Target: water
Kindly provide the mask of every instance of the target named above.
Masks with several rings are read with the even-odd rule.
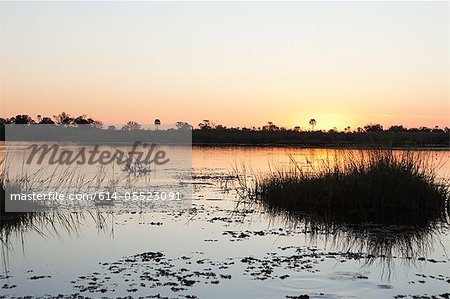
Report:
[[[415,255],[408,257],[402,256],[402,248],[392,247],[392,258],[375,257],[367,260],[369,249],[346,235],[315,234],[305,231],[301,223],[293,224],[282,217],[275,217],[254,206],[235,208],[239,198],[235,190],[234,170],[244,166],[253,173],[264,173],[275,167],[289,166],[290,154],[306,168],[334,156],[335,152],[319,149],[233,147],[193,147],[192,200],[188,209],[181,211],[176,209],[154,210],[150,208],[129,211],[118,206],[107,207],[113,212],[102,214],[102,220],[86,214],[66,227],[58,224],[54,227],[45,222],[35,222],[35,228],[27,227],[18,234],[13,233],[2,249],[4,258],[0,281],[0,294],[6,296],[49,296],[77,294],[93,297],[144,296],[159,295],[175,299],[193,295],[202,298],[287,298],[306,294],[314,298],[382,298],[400,295],[437,295],[448,293],[450,280],[448,249],[450,245],[449,229],[433,233],[418,242],[412,241]],[[443,164],[437,171],[441,180],[450,178],[450,151],[436,151],[434,160]]]

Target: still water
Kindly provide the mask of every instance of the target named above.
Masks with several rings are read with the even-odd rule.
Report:
[[[268,215],[263,209],[256,206],[237,205],[240,200],[236,190],[236,170],[260,175],[278,168],[288,167],[292,157],[306,168],[334,158],[338,151],[320,149],[233,147],[194,147],[192,155],[192,174],[189,178],[176,175],[172,182],[174,188],[189,185],[192,191],[187,206],[156,210],[152,205],[135,210],[126,208],[118,202],[99,213],[93,212],[65,218],[49,217],[50,221],[40,220],[8,235],[8,240],[2,243],[3,260],[0,275],[0,295],[11,297],[33,296],[40,297],[76,294],[91,297],[115,297],[126,296],[160,298],[292,298],[307,294],[312,298],[389,298],[398,295],[443,295],[449,292],[450,286],[449,254],[450,244],[449,228],[445,228],[402,243],[380,251],[344,233],[328,234],[313,234],[300,223],[294,223],[281,216]],[[433,160],[436,164],[439,178],[446,181],[450,176],[450,151],[433,151]]]

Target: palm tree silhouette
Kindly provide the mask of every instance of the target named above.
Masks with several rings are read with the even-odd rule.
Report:
[[[315,119],[310,119],[309,123],[311,126],[313,132],[314,130],[314,128],[317,122]]]
[[[160,119],[155,119],[154,124],[156,128],[157,131],[159,127],[159,126],[161,123]]]

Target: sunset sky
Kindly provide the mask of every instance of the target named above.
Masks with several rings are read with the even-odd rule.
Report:
[[[261,126],[268,121],[287,127],[300,126],[307,128],[309,119],[316,118],[318,129],[365,126],[369,121],[385,125],[402,124],[408,126],[450,126],[449,82],[448,71],[449,49],[448,1],[436,2],[288,2],[282,3],[260,2],[207,3],[169,2],[63,2],[0,2],[0,116],[5,117],[21,114],[52,116],[62,111],[75,115],[87,114],[108,123],[120,124],[132,120],[142,123],[152,123],[158,117],[164,123],[184,121],[197,125],[203,118],[230,126]]]

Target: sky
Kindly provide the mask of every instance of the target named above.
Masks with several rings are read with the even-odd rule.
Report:
[[[408,127],[429,126],[450,126],[450,111],[448,65],[449,55],[449,2],[422,2],[116,2],[0,2],[0,116],[7,117],[22,114],[50,116],[64,111],[74,116],[86,114],[109,124],[120,124],[131,120],[148,125],[157,117],[164,123],[183,121],[196,125],[204,119],[229,126],[261,126],[270,121],[280,126],[308,128],[309,118],[317,119],[316,129],[356,127],[371,123],[380,123],[385,126],[402,124]]]

